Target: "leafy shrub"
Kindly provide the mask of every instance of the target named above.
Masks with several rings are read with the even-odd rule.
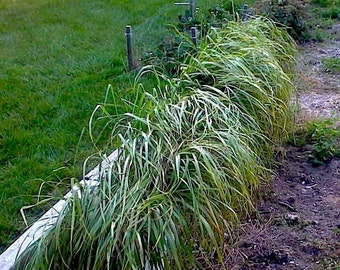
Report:
[[[140,60],[143,64],[145,66],[151,65],[156,67],[161,70],[169,76],[176,76],[179,72],[179,67],[181,63],[185,62],[187,57],[196,51],[192,43],[188,37],[180,35],[177,30],[173,30],[178,33],[175,33],[164,38],[162,42],[158,45],[157,49],[151,52],[146,52]]]
[[[198,26],[203,36],[208,32],[211,27],[220,27],[227,21],[234,21],[238,19],[245,10],[245,7],[248,7],[248,5],[244,5],[244,2],[237,0],[224,0],[219,2],[219,4],[212,6],[206,10],[197,9],[193,17],[188,17],[188,12],[187,10],[184,16],[179,16],[180,22],[177,27],[180,31],[184,32],[188,30],[193,26]],[[247,13],[250,14],[252,13],[252,9],[247,9]]]
[[[299,41],[303,41],[307,30],[306,25],[303,19],[303,10],[301,6],[295,1],[291,0],[262,0],[255,4],[255,7],[260,14],[268,17],[272,19],[281,25],[281,27],[286,27],[288,32],[294,39]]]
[[[228,21],[234,21],[239,19],[239,16],[237,12],[242,13],[243,11],[243,6],[241,2],[228,0],[220,3],[221,5],[213,6],[207,10],[203,10],[197,9],[194,14],[190,14],[190,10],[186,10],[184,15],[178,16],[179,22],[175,27],[169,27],[171,34],[163,38],[163,40],[155,51],[144,53],[140,60],[144,65],[153,65],[160,68],[170,76],[176,76],[179,72],[179,66],[186,61],[187,57],[195,53],[195,47],[190,38],[190,30],[193,26],[197,28],[199,35],[199,39],[204,39],[204,38],[212,27],[216,27],[219,28]],[[250,8],[247,12],[248,15],[251,14]]]

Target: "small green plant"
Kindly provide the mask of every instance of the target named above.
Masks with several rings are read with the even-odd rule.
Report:
[[[328,9],[326,9],[326,10],[322,12],[322,17],[324,18],[335,19],[339,19],[340,21],[340,7],[332,7]]]
[[[340,73],[340,58],[323,58],[322,61],[325,71],[333,73]]]
[[[315,122],[310,125],[311,139],[313,146],[313,155],[311,159],[314,164],[319,165],[329,161],[332,158],[340,155],[339,138],[340,140],[340,130],[334,127],[334,120],[326,120],[319,122]]]
[[[331,258],[326,257],[328,258],[322,258],[321,262],[321,266],[318,268],[315,269],[317,270],[331,269],[334,270],[340,270],[340,262],[339,258],[329,257]]]
[[[320,29],[317,29],[315,32],[315,37],[316,41],[320,42],[324,42],[326,38],[326,35],[324,31]]]
[[[291,143],[296,146],[301,147],[309,144],[312,145],[312,152],[310,156],[310,161],[316,165],[321,165],[330,161],[334,157],[340,157],[340,129],[334,126],[336,120],[330,119],[329,120],[315,121],[310,122],[306,124],[302,124],[295,132],[293,136],[289,141]]]
[[[333,232],[336,236],[340,236],[340,225],[338,225],[333,231]]]

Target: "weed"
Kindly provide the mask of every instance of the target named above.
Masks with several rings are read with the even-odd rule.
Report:
[[[336,236],[340,236],[340,227],[338,224],[337,228],[334,229],[333,232]]]
[[[340,129],[334,126],[336,120],[330,119],[328,120],[324,120],[314,121],[303,124],[296,130],[294,135],[289,141],[295,145],[301,147],[311,143],[312,147],[312,153],[310,157],[311,161],[316,165],[320,165],[330,161],[334,157],[340,157]]]
[[[324,42],[326,40],[326,36],[325,32],[321,29],[317,29],[315,32],[315,37],[316,41],[320,42]]]
[[[340,270],[340,260],[334,256],[332,259],[332,257],[328,258],[321,258],[321,265],[317,270],[331,269],[334,270]]]
[[[340,58],[323,58],[322,61],[324,68],[326,72],[336,73],[340,73]]]
[[[313,145],[313,154],[312,161],[316,164],[320,164],[324,163],[328,161],[335,156],[339,156],[340,152],[339,143],[340,134],[340,130],[334,127],[334,121],[330,120],[331,121],[325,121],[317,123],[312,123],[310,130],[311,134],[311,138]]]

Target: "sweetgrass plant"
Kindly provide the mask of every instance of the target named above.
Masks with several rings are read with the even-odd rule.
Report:
[[[292,87],[288,75],[284,72],[290,72],[290,66],[285,63],[292,60],[290,54],[293,50],[290,39],[270,22],[262,19],[257,19],[251,22],[229,23],[220,30],[212,30],[197,49],[197,54],[180,67],[181,72],[178,78],[165,79],[157,87],[142,94],[143,102],[131,111],[112,116],[107,106],[98,106],[94,116],[101,112],[100,118],[110,120],[110,140],[120,144],[118,159],[102,173],[98,188],[82,187],[69,198],[54,227],[49,229],[41,239],[31,244],[17,261],[16,269],[188,269],[201,268],[215,260],[223,262],[223,248],[226,240],[230,241],[240,218],[251,211],[261,181],[266,180],[269,171],[266,167],[269,153],[263,149],[271,142],[277,140],[284,132],[287,120],[289,94]]]
[[[82,189],[81,194],[75,193],[59,217],[58,223],[39,241],[26,250],[24,257],[31,258],[23,269],[142,269],[149,265],[153,269],[188,269],[194,265],[198,266],[201,261],[216,256],[222,260],[220,248],[226,234],[232,236],[232,226],[238,221],[238,213],[246,212],[252,208],[251,197],[259,182],[259,176],[265,169],[259,164],[258,158],[252,149],[256,143],[240,123],[239,117],[254,122],[247,115],[243,115],[237,107],[227,101],[228,97],[218,90],[209,92],[198,89],[192,89],[191,95],[179,96],[176,103],[163,106],[156,104],[153,118],[142,118],[133,114],[125,114],[126,118],[116,128],[120,130],[116,135],[121,141],[122,145],[118,159],[106,173],[99,188],[93,192],[86,187]],[[128,120],[142,124],[145,128],[137,129],[125,124]],[[156,103],[157,97],[149,95]],[[175,91],[170,87],[167,91]]]
[[[294,41],[286,32],[279,29],[269,20],[261,17],[241,22],[230,22],[220,30],[212,29],[200,46],[197,54],[190,58],[190,62],[182,67],[181,80],[199,87],[206,85],[210,88],[216,88],[226,93],[232,102],[245,113],[253,117],[265,135],[276,143],[286,137],[287,124],[290,122],[289,103],[294,87],[291,80],[294,73],[294,58],[295,48]]]

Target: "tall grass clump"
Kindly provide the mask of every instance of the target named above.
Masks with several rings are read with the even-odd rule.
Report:
[[[225,94],[216,90],[209,92],[193,88],[191,94],[179,97],[177,102],[163,106],[155,105],[153,118],[141,118],[133,114],[126,114],[125,120],[116,127],[119,131],[115,136],[120,139],[122,145],[118,160],[114,163],[101,181],[100,187],[95,192],[83,188],[80,199],[76,192],[61,213],[56,227],[52,228],[41,241],[32,245],[23,257],[31,258],[24,269],[143,269],[148,264],[154,269],[187,269],[193,265],[199,265],[200,261],[216,255],[221,259],[219,248],[223,245],[225,234],[230,238],[232,228],[238,218],[238,213],[252,209],[251,193],[258,185],[259,175],[264,169],[258,164],[256,155],[250,146],[256,143],[241,124],[239,118],[252,119],[241,113],[237,107],[227,102],[228,98]],[[130,121],[140,123],[144,127],[139,130],[125,124]]]
[[[133,111],[111,116],[106,106],[98,107],[104,114],[99,118],[111,121],[111,140],[120,144],[118,159],[102,174],[98,188],[81,187],[69,198],[65,208],[61,212],[55,227],[49,229],[41,239],[31,244],[17,261],[16,269],[187,269],[204,268],[216,259],[223,264],[223,248],[226,241],[230,241],[234,235],[234,229],[240,218],[253,210],[254,200],[260,184],[267,176],[269,170],[265,167],[268,154],[263,148],[283,136],[287,124],[288,102],[292,87],[289,78],[290,66],[286,61],[292,61],[293,46],[290,39],[270,22],[262,19],[256,19],[250,22],[235,22],[226,24],[222,29],[212,30],[197,49],[196,54],[180,67],[181,72],[178,78],[159,80],[159,86],[150,90],[144,89],[143,104],[137,106],[147,111]]]
[[[244,113],[254,118],[265,135],[274,142],[278,142],[286,136],[286,131],[289,120],[289,101],[294,87],[291,80],[294,72],[294,57],[295,49],[294,42],[286,32],[279,29],[268,19],[257,18],[241,22],[230,22],[221,29],[212,29],[198,49],[198,53],[191,58],[188,64],[182,67],[181,80],[201,88],[209,89],[216,88],[224,92],[237,107]]]

